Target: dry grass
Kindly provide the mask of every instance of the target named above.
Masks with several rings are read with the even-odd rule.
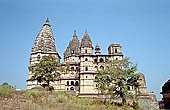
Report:
[[[9,97],[5,95],[1,95],[0,98],[0,106],[1,106],[0,110],[41,110],[133,110],[132,108],[126,105],[127,106],[116,106],[112,104],[108,103],[105,103],[105,105],[102,101],[96,100],[94,100],[90,98],[79,98],[75,95],[70,95],[69,93],[65,92],[51,92],[34,90],[31,90],[27,91],[13,91],[10,93],[11,97]]]

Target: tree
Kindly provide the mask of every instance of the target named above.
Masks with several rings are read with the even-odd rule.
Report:
[[[66,72],[66,70],[64,66],[60,66],[62,65],[58,62],[57,62],[55,57],[51,55],[47,56],[43,56],[40,61],[39,63],[35,63],[34,65],[29,66],[29,71],[31,71],[33,75],[32,75],[31,79],[28,80],[31,81],[37,81],[37,83],[39,83],[42,87],[46,88],[47,86],[48,90],[52,90],[53,88],[53,86],[50,86],[50,82],[53,82],[59,79],[61,74],[61,73]]]
[[[116,97],[120,97],[122,100],[122,104],[123,106],[126,102],[126,99],[134,96],[134,94],[128,90],[130,86],[135,87],[136,91],[137,91],[140,85],[139,85],[138,81],[139,77],[135,72],[137,69],[137,65],[134,65],[131,61],[130,63],[129,58],[125,58],[122,60],[110,60],[105,63],[105,65],[106,69],[102,70],[98,70],[97,74],[96,75],[96,81],[98,86],[97,87],[99,91],[100,91],[102,95],[109,95],[111,99],[115,98]]]

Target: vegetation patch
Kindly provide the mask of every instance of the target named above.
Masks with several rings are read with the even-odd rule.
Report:
[[[4,84],[0,86],[0,94],[2,95],[9,96],[14,90],[15,89],[6,83],[4,83]]]
[[[39,97],[40,93],[40,91],[35,89],[36,90],[27,90],[23,95],[26,99],[31,100],[32,100]]]

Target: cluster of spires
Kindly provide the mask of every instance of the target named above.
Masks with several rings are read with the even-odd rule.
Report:
[[[47,18],[45,23],[37,36],[34,44],[32,50],[32,54],[35,53],[39,52],[44,53],[57,53],[55,44],[55,40],[53,34],[50,23],[49,22],[49,18]],[[64,53],[64,57],[74,54],[75,55],[80,55],[80,47],[86,47],[93,48],[92,46],[92,42],[89,35],[88,34],[87,30],[86,28],[85,33],[81,42],[81,44],[79,41],[77,37],[76,30],[74,30],[74,34],[72,39],[69,44],[65,52]],[[100,53],[100,48],[97,44],[95,49],[97,53]]]

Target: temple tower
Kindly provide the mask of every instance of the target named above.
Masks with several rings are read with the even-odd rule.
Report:
[[[45,23],[37,36],[33,45],[32,50],[30,56],[30,66],[35,64],[39,62],[42,56],[44,56],[53,55],[59,63],[61,58],[56,50],[55,41],[51,27],[50,23],[49,25],[49,21],[48,17]],[[33,81],[29,81],[29,80],[32,76],[33,73],[29,72],[27,83],[27,89],[32,89],[30,88],[36,87],[37,83],[36,81],[32,82]]]
[[[92,55],[93,53],[92,41],[91,40],[89,35],[88,34],[87,30],[86,30],[82,40],[81,43],[81,55]]]
[[[74,91],[78,92],[79,90],[79,79],[80,65],[80,61],[79,57],[80,53],[80,43],[77,36],[76,31],[77,30],[74,30],[74,34],[72,40],[70,41],[68,46],[65,52],[64,53],[64,63],[65,63],[69,64],[69,68],[70,68],[69,74],[67,74],[63,75],[62,80],[65,85],[65,90],[68,91]]]
[[[72,40],[70,41],[68,46],[65,52],[64,53],[64,62],[79,62],[80,48],[80,43],[78,39],[76,34],[76,30],[74,30],[74,34]]]
[[[95,93],[94,92],[94,86],[93,82],[95,71],[94,73],[93,60],[93,51],[92,42],[89,35],[88,34],[87,30],[86,30],[82,40],[81,42],[81,46],[80,51],[81,51],[80,60],[80,95],[91,94]]]

